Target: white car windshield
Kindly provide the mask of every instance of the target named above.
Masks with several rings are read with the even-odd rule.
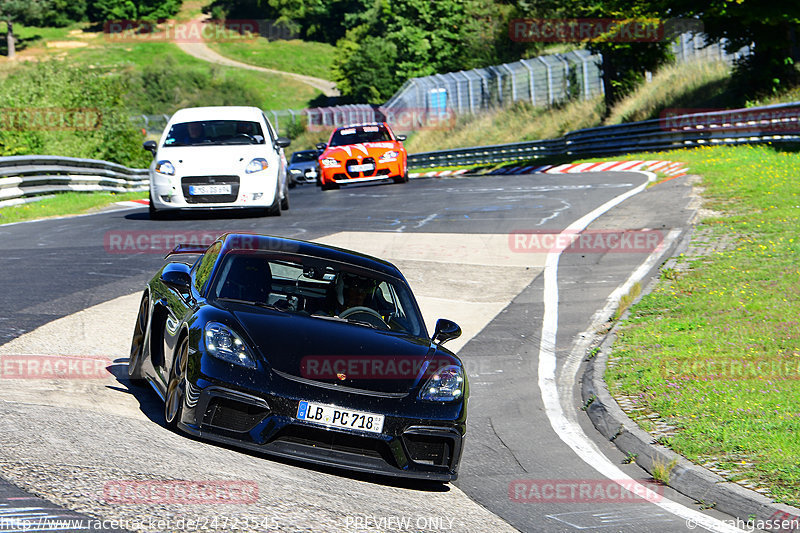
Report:
[[[164,142],[164,147],[183,146],[208,145],[243,144],[265,144],[265,139],[259,122],[234,120],[209,120],[178,123],[172,125]]]

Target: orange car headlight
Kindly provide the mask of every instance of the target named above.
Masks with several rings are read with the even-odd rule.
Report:
[[[397,151],[387,151],[380,157],[379,162],[382,163],[391,162],[396,161],[399,154],[399,152]]]

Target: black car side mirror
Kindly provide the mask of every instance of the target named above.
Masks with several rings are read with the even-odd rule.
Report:
[[[327,148],[327,144],[325,143],[318,143],[315,145],[317,149],[323,151]]]
[[[152,140],[148,140],[143,143],[143,148],[148,151],[150,151],[154,158],[156,155],[157,144],[156,142]]]
[[[432,339],[433,342],[437,342],[441,345],[450,340],[458,338],[462,332],[460,326],[451,320],[445,319],[439,319],[436,324],[434,333]]]
[[[183,263],[172,262],[166,265],[162,271],[160,278],[163,283],[181,292],[189,292],[191,282],[190,267]]]
[[[407,136],[405,135],[396,135],[396,139],[401,142],[406,140],[407,138]]]
[[[275,144],[279,147],[284,148],[288,147],[291,143],[290,139],[286,137],[278,137],[275,142]]]

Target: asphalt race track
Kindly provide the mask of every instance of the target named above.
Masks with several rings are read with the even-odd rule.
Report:
[[[3,517],[18,517],[18,531],[35,531],[33,519],[45,515],[128,520],[120,526],[104,524],[101,530],[182,531],[241,531],[528,531],[668,532],[687,531],[687,518],[701,518],[699,530],[734,531],[717,520],[730,519],[664,487],[647,484],[649,476],[596,433],[582,410],[577,389],[582,355],[575,345],[613,293],[643,262],[671,253],[694,213],[688,184],[680,177],[645,189],[649,177],[641,173],[601,172],[559,175],[546,174],[413,180],[409,184],[368,186],[325,192],[308,185],[291,190],[291,209],[278,218],[255,218],[229,213],[150,221],[146,208],[114,209],[91,215],[0,226],[0,265],[5,279],[0,296],[0,358],[62,356],[102,361],[112,372],[71,379],[0,379],[0,533],[5,532]],[[165,429],[160,401],[152,390],[130,386],[125,370],[141,288],[163,263],[163,252],[177,238],[207,238],[225,231],[258,232],[329,243],[390,259],[404,272],[420,302],[429,330],[439,316],[454,319],[465,330],[462,338],[449,344],[466,362],[471,388],[468,436],[458,480],[452,485],[412,483],[277,460],[188,438]],[[248,497],[201,504],[165,498],[147,503],[115,500],[109,487],[151,482],[238,483]],[[545,237],[584,229],[595,237],[557,255]],[[618,488],[632,479],[645,482],[647,501]],[[609,237],[622,231],[639,233],[642,239],[617,247]],[[654,234],[662,244],[656,252],[645,245]]]

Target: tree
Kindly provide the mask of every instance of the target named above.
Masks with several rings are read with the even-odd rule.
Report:
[[[725,39],[728,52],[734,52],[745,46],[752,46],[752,53],[736,66],[739,89],[746,93],[772,92],[795,85],[800,81],[800,76],[796,66],[800,58],[800,50],[798,46],[798,31],[800,27],[800,5],[794,0],[771,0],[767,2],[757,2],[750,0],[649,0],[652,10],[671,17],[693,17],[702,21],[705,33],[714,41]]]
[[[50,2],[46,0],[0,0],[0,19],[6,23],[7,31],[7,38],[8,58],[14,61],[16,53],[16,40],[14,34],[14,24],[18,22],[22,22],[29,19],[41,18],[43,14],[49,7]]]
[[[485,41],[474,36],[495,35],[496,26],[490,15],[492,8],[477,0],[440,0],[433,2],[426,0],[375,0],[371,8],[350,18],[351,23],[358,22],[337,44],[337,55],[333,65],[334,76],[343,95],[357,102],[383,103],[409,78],[485,66],[482,62],[495,60],[493,40]]]
[[[168,18],[177,13],[181,6],[183,0],[91,0],[86,12],[91,20],[97,22],[128,20],[146,20],[150,21]]]
[[[602,74],[606,113],[610,112],[614,104],[631,91],[644,80],[645,72],[652,71],[672,58],[669,47],[670,35],[656,41],[638,40],[634,37],[627,37],[613,29],[609,29],[606,33],[600,33],[596,38],[585,43],[589,50],[602,55]],[[646,1],[633,3],[626,0],[582,0],[563,7],[554,5],[551,0],[543,0],[535,3],[541,8],[551,9],[556,18],[578,18],[606,21],[618,21],[622,24],[638,22],[658,24],[660,12],[657,8]]]

